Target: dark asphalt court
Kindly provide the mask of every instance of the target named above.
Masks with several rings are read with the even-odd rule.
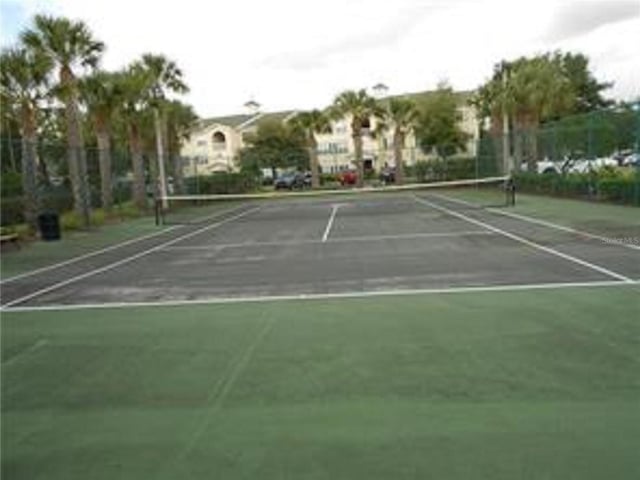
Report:
[[[182,226],[155,237],[131,244],[60,268],[2,283],[2,306],[15,307],[193,300],[215,298],[363,292],[415,289],[432,289],[584,282],[640,280],[640,250],[589,238],[512,218],[481,209],[465,209],[458,203],[440,196],[395,194],[378,198],[373,196],[334,198],[330,200],[279,201],[237,207],[220,214],[206,224]]]

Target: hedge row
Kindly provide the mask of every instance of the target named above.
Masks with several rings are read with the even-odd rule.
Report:
[[[532,172],[522,172],[514,175],[517,190],[521,192],[610,202],[623,204],[640,206],[640,174],[610,171],[583,174],[575,173],[562,175],[550,174],[540,174]]]
[[[184,178],[185,191],[189,194],[227,194],[248,193],[260,185],[255,176],[245,172],[233,173],[216,173],[206,176],[190,177]]]

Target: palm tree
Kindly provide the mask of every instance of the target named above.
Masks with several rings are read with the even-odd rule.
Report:
[[[134,178],[133,193],[134,202],[138,209],[146,211],[147,205],[145,186],[145,176],[144,161],[142,153],[142,133],[140,125],[144,108],[146,108],[146,98],[148,82],[146,78],[139,69],[130,68],[117,74],[115,78],[122,98],[121,110],[126,126],[129,150],[130,152]]]
[[[330,119],[324,112],[317,110],[311,110],[311,111],[299,113],[291,119],[289,123],[293,130],[299,132],[304,136],[307,148],[309,149],[312,180],[312,188],[318,188],[320,184],[319,173],[319,168],[316,134],[331,133],[331,128]]]
[[[330,116],[335,119],[349,117],[351,122],[351,132],[354,145],[355,155],[355,163],[358,170],[358,177],[357,181],[360,188],[363,184],[364,178],[363,151],[363,141],[362,143],[363,126],[370,122],[372,117],[382,117],[381,109],[375,98],[368,95],[364,89],[357,91],[346,91],[338,95],[335,99],[333,105],[330,110]]]
[[[106,211],[110,211],[113,203],[112,194],[112,169],[111,146],[111,121],[122,100],[121,87],[116,80],[114,75],[103,71],[99,71],[81,81],[81,94],[87,106],[93,125],[97,139],[101,182],[101,194],[102,206]]]
[[[22,139],[22,182],[24,198],[24,215],[26,223],[32,227],[36,228],[36,219],[39,206],[36,159],[37,131],[38,116],[41,102],[47,92],[48,84],[47,80],[51,65],[48,58],[36,52],[29,51],[23,48],[15,48],[2,51],[0,62],[2,64],[1,79],[3,104],[15,106],[18,113]]]
[[[174,188],[177,193],[181,193],[183,188],[183,167],[180,155],[180,145],[183,140],[188,140],[190,129],[198,117],[194,112],[192,107],[176,100],[166,102],[164,109],[166,121],[166,136],[167,150],[170,158],[170,162],[173,168]]]
[[[147,76],[149,83],[149,105],[152,107],[154,115],[154,125],[156,141],[160,194],[163,199],[163,208],[167,207],[165,198],[167,193],[165,169],[164,148],[162,118],[163,112],[161,111],[167,92],[180,93],[184,93],[188,92],[188,88],[182,79],[182,73],[175,63],[162,55],[144,54],[141,61],[135,64],[134,68],[139,69]]]
[[[499,118],[503,111],[508,114],[516,131],[514,147],[516,160],[520,161],[522,157],[523,142],[528,139],[530,146],[529,169],[535,172],[535,164],[537,157],[536,129],[545,118],[571,110],[575,97],[575,93],[558,60],[547,55],[531,58],[521,58],[511,62],[503,62],[497,67],[492,80],[482,88],[482,101],[486,103],[493,117]],[[508,71],[507,80],[502,79],[504,70]]]
[[[67,129],[69,170],[73,189],[75,210],[82,218],[86,227],[90,225],[90,202],[86,160],[78,103],[78,85],[75,70],[80,67],[96,67],[104,48],[104,44],[94,39],[92,33],[84,22],[36,14],[34,21],[34,28],[26,30],[21,37],[25,46],[45,56],[58,69],[59,83],[58,90],[65,105]]]
[[[396,183],[402,184],[404,180],[403,155],[403,151],[407,134],[413,131],[418,126],[419,120],[419,111],[414,101],[404,98],[399,97],[397,98],[391,98],[388,103],[388,107],[385,112],[384,121],[380,123],[377,130],[383,131],[389,128],[393,128],[393,146],[396,169],[395,176]]]

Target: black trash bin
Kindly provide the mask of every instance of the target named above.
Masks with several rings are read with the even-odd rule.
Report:
[[[61,237],[59,217],[57,213],[53,212],[46,212],[38,215],[38,223],[41,235],[42,240],[49,241],[59,240]]]

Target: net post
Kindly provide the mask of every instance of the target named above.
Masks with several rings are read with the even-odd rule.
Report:
[[[513,177],[509,176],[505,181],[505,185],[506,205],[507,207],[511,207],[515,206],[516,198],[515,200],[516,194],[516,186]]]
[[[157,198],[155,198],[154,201],[155,224],[155,225],[159,226],[164,222],[161,222],[161,207],[162,209],[161,201]]]

